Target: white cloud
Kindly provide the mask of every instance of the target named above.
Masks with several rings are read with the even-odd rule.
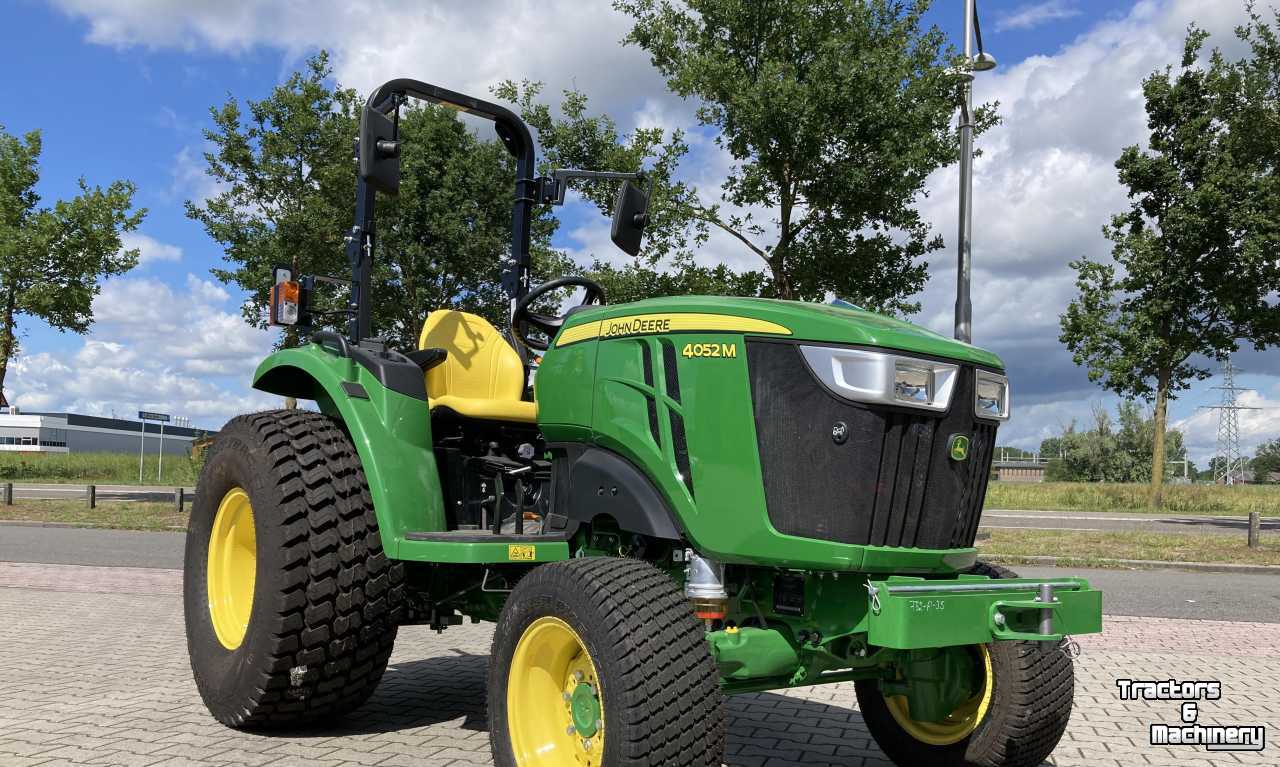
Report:
[[[251,390],[248,385],[254,366],[270,351],[273,334],[247,326],[225,288],[190,274],[182,292],[161,281],[147,278],[119,278],[106,281],[94,303],[96,322],[78,349],[19,355],[11,364],[5,386],[12,402],[27,410],[64,410],[94,415],[127,414],[139,409],[157,409],[192,418],[200,425],[215,428],[235,414],[278,405],[278,398]]]
[[[189,200],[197,205],[201,205],[211,198],[223,191],[225,187],[207,174],[205,161],[201,149],[188,146],[183,148],[176,154],[170,167],[171,182],[167,193],[170,198],[179,201]]]
[[[190,274],[186,277],[186,293],[178,293],[161,281],[141,278],[107,280],[94,303],[95,324],[93,335],[126,343],[172,363],[197,366],[213,361],[222,362],[226,374],[249,371],[269,348],[271,333],[248,325],[236,306],[225,308],[231,296],[220,286]]]
[[[1044,0],[1044,1],[1020,6],[998,17],[994,30],[1000,32],[1017,29],[1026,30],[1051,22],[1080,16],[1081,11],[1072,4],[1061,0]]]
[[[206,303],[217,304],[227,301],[230,297],[229,293],[221,286],[216,284],[211,281],[202,279],[193,274],[189,273],[186,278],[186,285],[189,292],[199,301]]]
[[[121,242],[124,250],[139,249],[139,263],[148,264],[160,261],[175,262],[182,260],[183,252],[182,247],[159,241],[152,237],[137,231],[126,232],[121,235]]]
[[[1077,397],[1032,403],[1021,402],[1017,389],[1013,388],[1013,411],[1009,422],[1000,429],[999,444],[1037,452],[1043,439],[1061,435],[1072,423],[1078,428],[1087,428],[1092,424],[1094,407],[1100,405],[1115,413],[1116,397],[1102,394],[1095,390]]]
[[[394,77],[414,77],[483,98],[493,84],[505,79],[543,80],[553,95],[565,88],[580,88],[614,115],[629,115],[649,98],[670,99],[646,54],[635,48],[620,48],[618,43],[629,28],[628,20],[605,3],[553,0],[532,4],[481,0],[469,3],[323,0],[305,3],[268,0],[175,3],[168,0],[50,0],[67,14],[88,21],[88,41],[116,47],[207,49],[236,55],[262,45],[277,48],[296,58],[320,47],[331,51],[337,79],[364,92]]]
[[[1236,404],[1253,409],[1237,411],[1241,449],[1245,455],[1251,455],[1260,444],[1280,436],[1280,397],[1270,398],[1253,389],[1240,392]],[[1216,437],[1222,411],[1212,408],[1199,409],[1191,416],[1179,420],[1172,425],[1187,434],[1188,449],[1194,459],[1204,462],[1217,453]],[[1279,394],[1280,387],[1273,387]]]

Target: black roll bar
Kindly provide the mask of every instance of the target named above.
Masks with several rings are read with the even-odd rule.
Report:
[[[506,107],[413,79],[399,78],[387,82],[375,89],[367,100],[361,116],[361,136],[375,135],[369,130],[372,119],[386,121],[383,116],[396,113],[406,97],[420,99],[493,121],[499,137],[508,151],[516,158],[516,177],[512,219],[512,245],[510,257],[501,274],[501,283],[513,305],[529,291],[531,217],[533,207],[539,200],[539,186],[535,177],[535,148],[529,129],[520,117]],[[355,221],[351,232],[346,239],[347,253],[352,270],[350,337],[357,343],[371,335],[371,295],[372,257],[375,240],[374,204],[376,191],[362,173],[357,173],[357,187]],[[371,168],[378,155],[395,156],[399,150],[395,141],[380,141],[358,143],[359,168]]]

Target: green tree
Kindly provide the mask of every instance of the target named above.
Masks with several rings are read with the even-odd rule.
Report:
[[[1094,405],[1092,428],[1078,431],[1074,423],[1067,427],[1060,436],[1050,438],[1042,442],[1042,455],[1050,459],[1046,472],[1046,480],[1061,481],[1136,483],[1150,481],[1152,465],[1144,458],[1150,454],[1155,434],[1155,418],[1138,401],[1121,401],[1115,418],[1101,405]],[[1180,463],[1185,457],[1182,432],[1168,429],[1164,435],[1169,457],[1162,472],[1163,476],[1182,476],[1182,467]]]
[[[1257,482],[1272,482],[1271,475],[1280,472],[1280,437],[1261,444],[1257,449],[1255,456],[1250,463],[1250,467]]]
[[[213,149],[205,154],[207,175],[217,183],[218,193],[203,201],[186,201],[186,215],[202,224],[209,236],[222,246],[228,267],[211,270],[221,282],[233,284],[248,294],[241,310],[248,323],[265,328],[273,266],[286,263],[297,274],[343,275],[347,270],[343,238],[349,228],[353,201],[352,141],[357,131],[358,96],[352,89],[332,88],[325,82],[331,75],[327,54],[322,53],[308,60],[304,71],[294,73],[264,99],[241,104],[235,97],[210,110],[214,127],[203,132]],[[300,341],[294,328],[287,329],[281,344],[292,347]]]
[[[432,105],[404,109],[399,126],[403,140],[401,192],[396,198],[381,197],[378,202],[379,241],[374,280],[374,322],[378,332],[406,348],[415,348],[421,325],[428,311],[445,307],[481,314],[502,329],[509,323],[509,303],[499,281],[502,262],[510,253],[512,200],[515,174],[515,161],[497,140],[480,140],[448,109]],[[548,206],[534,212],[531,241],[534,283],[574,271],[572,262],[549,244],[558,223]],[[354,176],[347,177],[348,191],[353,188]]]
[[[1049,459],[1060,457],[1064,449],[1063,440],[1064,436],[1055,436],[1042,439],[1040,446],[1040,455],[1044,458]],[[1064,435],[1075,432],[1075,424],[1073,420],[1064,430]]]
[[[674,93],[699,102],[698,120],[716,131],[716,142],[735,162],[721,187],[719,203],[701,203],[694,195],[682,200],[693,220],[728,233],[762,261],[761,274],[752,280],[766,296],[819,301],[831,293],[875,310],[909,312],[919,309],[909,298],[921,289],[928,274],[924,257],[943,245],[915,208],[930,172],[958,160],[958,143],[952,124],[962,83],[948,68],[957,61],[938,28],[922,28],[921,17],[929,2],[904,3],[894,0],[615,0],[615,7],[634,18],[634,27],[624,41],[646,50]],[[985,106],[976,112],[978,131],[995,123],[994,109]]]
[[[585,273],[604,287],[611,302],[620,303],[654,296],[684,294],[757,295],[763,282],[760,272],[736,273],[723,265],[704,267],[696,263],[695,252],[708,238],[708,223],[694,215],[698,199],[696,189],[676,177],[679,165],[689,148],[680,129],[668,133],[660,128],[641,128],[623,136],[611,116],[590,113],[588,96],[576,90],[563,91],[557,115],[546,102],[540,100],[542,83],[504,81],[493,89],[498,98],[515,103],[522,117],[537,133],[541,152],[539,172],[549,174],[558,167],[627,172],[644,171],[652,192],[642,251],[637,259],[619,267],[597,255]],[[611,216],[618,182],[577,180],[573,189],[605,216]]]
[[[0,401],[9,361],[19,351],[18,319],[29,316],[61,330],[85,333],[93,322],[92,299],[100,292],[99,279],[124,273],[137,264],[139,251],[122,248],[121,233],[135,230],[145,215],[145,209],[131,210],[135,187],[130,181],[116,180],[105,189],[79,181],[80,194],[69,200],[59,200],[50,207],[41,207],[35,187],[40,177],[39,162],[42,146],[39,131],[31,131],[21,138],[8,134],[0,125]]]
[[[1195,355],[1222,360],[1244,339],[1259,348],[1280,341],[1280,308],[1267,298],[1280,288],[1280,261],[1275,260],[1277,198],[1273,162],[1233,130],[1242,110],[1241,74],[1246,64],[1228,62],[1215,49],[1204,66],[1197,64],[1207,33],[1191,27],[1180,68],[1155,73],[1142,82],[1150,133],[1149,148],[1127,147],[1116,162],[1121,182],[1128,187],[1131,206],[1104,227],[1114,264],[1082,259],[1073,262],[1079,294],[1061,318],[1062,340],[1079,364],[1087,366],[1090,379],[1123,396],[1155,400],[1150,503],[1161,506],[1168,399],[1211,372]]]
[[[265,328],[272,266],[288,263],[296,274],[348,276],[343,239],[351,225],[356,177],[352,156],[362,98],[353,90],[334,85],[327,55],[321,52],[261,101],[248,101],[243,109],[235,98],[211,110],[215,128],[205,132],[214,149],[205,155],[209,174],[221,191],[206,201],[187,201],[187,215],[203,224],[209,235],[223,246],[228,267],[212,270],[215,276],[248,292],[242,312],[249,323]],[[501,263],[509,252],[514,162],[496,140],[479,140],[451,110],[427,105],[405,106],[399,123],[403,138],[401,194],[378,199],[378,240],[372,293],[374,330],[400,348],[415,348],[419,330],[428,310],[446,307],[480,313],[504,328],[507,321],[507,304],[498,282]],[[561,273],[568,261],[548,245],[557,222],[543,209],[533,223],[534,276]],[[315,302],[327,325],[345,329],[346,291],[325,286]],[[291,327],[282,336],[281,345],[292,346],[301,341]]]

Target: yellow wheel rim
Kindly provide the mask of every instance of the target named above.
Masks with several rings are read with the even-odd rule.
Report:
[[[234,650],[241,645],[247,630],[253,603],[256,568],[256,536],[252,509],[248,495],[241,487],[234,487],[225,494],[218,507],[209,540],[207,567],[207,593],[211,620],[218,640],[227,650]]]
[[[907,696],[886,696],[885,701],[890,714],[907,733],[917,740],[930,745],[943,746],[957,743],[972,734],[985,717],[990,707],[994,687],[990,655],[985,645],[978,645],[982,675],[982,687],[979,692],[959,706],[943,722],[925,722],[912,719],[909,712]]]
[[[593,661],[578,634],[563,620],[550,616],[537,619],[527,627],[517,644],[511,664],[507,688],[507,711],[508,729],[516,763],[524,767],[600,767],[604,748],[605,723],[598,676]]]

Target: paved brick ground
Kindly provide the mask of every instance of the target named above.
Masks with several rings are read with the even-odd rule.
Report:
[[[389,673],[371,702],[336,729],[267,736],[239,733],[216,724],[206,714],[191,683],[186,660],[177,571],[0,563],[0,765],[106,764],[111,765],[453,765],[490,764],[483,706],[483,684],[490,633],[487,626],[462,626],[438,635],[417,626],[403,630]],[[1050,764],[1086,766],[1280,764],[1280,744],[1270,743],[1262,754],[1214,754],[1195,750],[1147,747],[1147,724],[1177,721],[1177,704],[1118,701],[1114,678],[1221,678],[1226,700],[1203,704],[1201,722],[1262,722],[1273,740],[1280,738],[1280,625],[1112,617],[1103,636],[1081,638],[1083,655],[1077,662],[1077,696],[1073,723]],[[886,765],[858,714],[851,684],[731,698],[730,765]]]

